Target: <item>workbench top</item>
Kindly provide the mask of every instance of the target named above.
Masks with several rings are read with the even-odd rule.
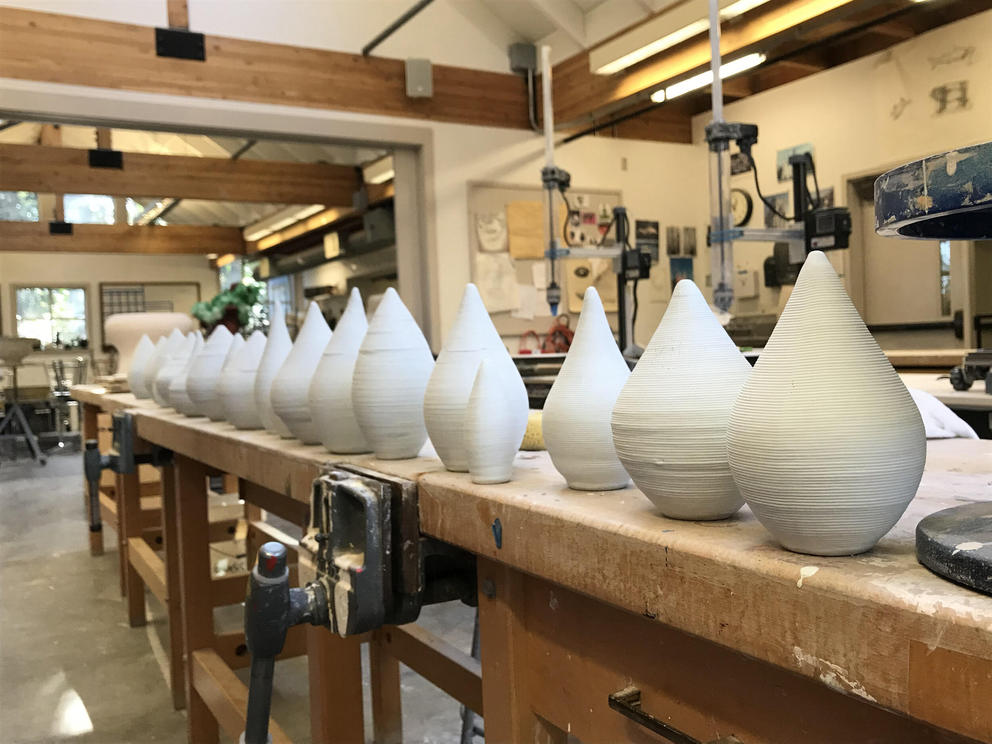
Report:
[[[992,739],[992,718],[985,715],[992,692],[992,599],[941,579],[916,562],[914,548],[914,526],[927,514],[960,503],[992,499],[992,442],[980,440],[936,440],[928,442],[928,462],[918,494],[894,529],[871,551],[860,556],[831,558],[800,555],[779,548],[746,507],[731,519],[717,522],[682,522],[658,516],[650,502],[634,487],[610,492],[581,492],[568,489],[545,452],[519,452],[513,482],[496,485],[474,485],[467,474],[446,472],[428,447],[414,460],[382,461],[369,455],[339,456],[261,431],[238,431],[227,423],[187,418],[156,406],[134,410],[139,437],[302,501],[309,500],[309,482],[326,462],[346,462],[418,481],[422,532],[605,602],[820,681],[833,688],[980,739]]]
[[[943,380],[941,374],[935,373],[917,372],[907,373],[903,372],[900,376],[906,386],[924,391],[933,395],[946,405],[953,408],[963,408],[992,411],[992,395],[985,392],[983,381],[974,382],[968,391],[959,391],[954,389],[944,373]]]

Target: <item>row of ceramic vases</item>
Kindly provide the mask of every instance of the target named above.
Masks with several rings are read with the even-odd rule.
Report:
[[[552,461],[572,489],[601,491],[628,487],[630,478],[666,517],[716,521],[733,515],[745,501],[771,534],[788,550],[825,555],[853,554],[869,549],[893,526],[915,494],[925,464],[926,438],[918,408],[865,326],[824,254],[811,252],[775,329],[753,371],[690,280],[679,282],[659,326],[632,374],[620,354],[596,290],[587,290],[572,345],[543,409],[543,436]],[[245,342],[218,328],[206,342],[176,333],[155,345],[142,338],[129,375],[132,390],[185,413],[227,420],[239,428],[263,428],[341,453],[373,452],[382,459],[415,457],[429,437],[447,469],[469,472],[476,483],[498,483],[511,479],[513,460],[526,428],[528,408],[525,386],[472,284],[467,286],[454,324],[435,365],[422,333],[396,293],[390,289],[368,325],[356,290],[333,335],[313,304],[294,345],[290,342],[281,310],[275,312],[268,339],[256,332]]]

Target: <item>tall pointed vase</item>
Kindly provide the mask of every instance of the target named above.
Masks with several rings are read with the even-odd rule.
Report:
[[[506,482],[512,479],[514,458],[519,448],[522,435],[518,434],[517,413],[507,399],[505,379],[497,361],[484,357],[479,366],[468,401],[464,424],[464,435],[470,475],[473,482],[481,484],[493,484]]]
[[[615,452],[610,421],[614,405],[630,374],[630,370],[617,345],[596,289],[590,286],[585,293],[582,310],[568,354],[545,401],[542,419],[543,437],[552,462],[571,488],[582,490],[610,490],[627,487],[630,479]]]
[[[130,366],[127,375],[129,390],[138,398],[148,398],[148,393],[144,386],[143,376],[145,368],[155,351],[155,345],[146,333],[140,339],[132,354]]]
[[[152,390],[156,373],[161,364],[169,340],[169,336],[161,336],[155,344],[154,350],[141,370],[135,376],[136,385],[132,389],[136,397],[140,399],[152,399]]]
[[[824,253],[815,251],[808,255],[792,294],[749,379],[732,409],[727,444],[733,476],[754,514],[786,549],[817,555],[845,555],[867,551],[896,523],[917,491],[926,459],[925,429],[917,405],[864,324]]]
[[[743,503],[729,470],[725,444],[727,421],[735,399],[752,368],[722,327],[694,282],[684,279],[677,284],[663,318],[617,400],[611,420],[616,453],[634,482],[665,516],[689,520],[717,520],[733,515]]]
[[[365,336],[368,325],[360,293],[353,287],[345,310],[324,350],[312,379],[309,392],[309,401],[313,417],[321,442],[331,452],[344,454],[368,452],[372,450],[358,424],[352,401],[352,390],[354,370],[361,344]]]
[[[423,410],[424,391],[434,366],[433,356],[422,332],[394,289],[388,288],[378,306],[359,350],[352,383],[352,399],[356,418],[365,437],[379,459],[401,459],[417,457],[427,438]]]
[[[224,418],[238,429],[259,429],[263,427],[254,396],[255,380],[260,362],[266,346],[266,336],[260,331],[255,331],[240,349],[234,352],[224,367],[218,387]]]
[[[168,397],[168,390],[172,377],[181,370],[185,363],[187,351],[191,351],[192,341],[176,328],[170,334],[159,358],[159,362],[150,388],[154,401],[163,407],[171,407]]]
[[[306,444],[320,443],[319,431],[314,422],[309,402],[309,391],[311,382],[324,350],[331,338],[332,333],[317,304],[311,301],[304,322],[298,334],[291,351],[274,379],[271,392],[271,402],[274,411],[296,438]]]
[[[174,376],[170,384],[169,391],[170,402],[177,411],[187,416],[196,416],[195,406],[189,397],[186,385],[189,371],[198,353],[202,348],[204,343],[200,333],[196,331],[193,335],[193,346],[182,370]]]
[[[257,411],[266,430],[287,438],[293,437],[290,431],[273,410],[270,397],[273,380],[290,352],[292,344],[285,321],[285,311],[281,303],[276,301],[270,321],[267,342],[256,375],[254,393]]]
[[[223,416],[217,391],[221,371],[234,338],[233,334],[223,325],[217,325],[211,333],[191,366],[187,379],[187,392],[196,410],[195,415],[206,416],[217,421]]]

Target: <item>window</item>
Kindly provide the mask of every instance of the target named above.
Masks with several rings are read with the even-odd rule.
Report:
[[[37,222],[39,218],[38,198],[36,193],[25,191],[0,191],[0,220],[9,221],[30,221]]]
[[[15,289],[16,323],[17,336],[36,338],[41,341],[43,348],[74,348],[87,346],[86,311],[86,293],[83,288],[65,287],[20,287]]]
[[[65,222],[80,224],[114,224],[115,220],[114,198],[110,196],[83,194],[68,194],[63,197],[64,215]]]
[[[941,316],[951,316],[951,292],[950,281],[951,259],[951,244],[949,240],[939,241],[940,271]]]

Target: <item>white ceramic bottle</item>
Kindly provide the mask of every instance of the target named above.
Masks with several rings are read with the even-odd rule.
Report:
[[[173,377],[169,387],[169,398],[172,405],[178,412],[188,416],[197,416],[194,404],[189,397],[186,385],[189,371],[198,353],[202,348],[204,343],[200,333],[195,331],[193,340],[194,342],[183,369]]]
[[[132,354],[131,363],[127,375],[129,390],[138,398],[149,398],[148,392],[144,385],[143,371],[155,352],[155,345],[147,334],[143,334]]]
[[[254,331],[242,347],[230,355],[230,360],[225,364],[218,387],[224,418],[238,429],[259,429],[263,427],[254,396],[255,379],[266,344],[266,336],[260,331]]]
[[[507,482],[512,478],[513,462],[520,445],[522,434],[518,434],[517,420],[519,413],[511,400],[507,398],[505,378],[496,361],[485,357],[480,363],[469,398],[465,416],[464,431],[470,474],[473,482],[481,484],[491,484]]]
[[[275,301],[266,344],[256,375],[254,393],[257,411],[266,430],[287,438],[293,437],[290,431],[273,410],[270,397],[273,380],[290,352],[292,344],[285,321],[285,311],[281,303]]]
[[[352,383],[352,398],[355,415],[363,434],[379,459],[403,459],[416,457],[427,440],[423,411],[424,392],[434,366],[433,356],[422,332],[395,290],[390,287],[386,291],[376,310],[359,350]]]
[[[211,333],[193,363],[187,376],[187,392],[195,408],[195,415],[208,417],[217,421],[222,415],[217,389],[221,370],[229,352],[234,336],[224,325],[217,325]]]
[[[785,549],[819,555],[849,555],[869,550],[898,520],[917,491],[926,459],[925,429],[918,409],[907,389],[867,329],[824,253],[816,250],[808,255],[790,298],[751,375],[737,399],[730,418],[727,446],[733,477],[755,515]]]
[[[590,286],[585,292],[583,306],[569,351],[544,404],[542,420],[543,437],[552,462],[571,488],[582,490],[609,490],[627,487],[630,478],[615,453],[610,420],[615,402],[631,372],[616,343],[597,290]]]
[[[735,398],[751,371],[750,365],[727,334],[692,280],[682,280],[677,284],[663,318],[616,401],[611,422],[616,453],[634,482],[665,516],[689,520],[712,520],[725,518],[737,512],[743,501],[730,473],[725,446],[727,421]]]
[[[359,290],[353,287],[346,307],[321,357],[311,382],[309,400],[313,418],[323,445],[331,452],[345,454],[369,452],[370,447],[357,422],[352,402],[352,387],[354,370],[361,344],[369,327]]]
[[[311,301],[302,326],[290,352],[273,382],[271,393],[272,408],[294,436],[305,444],[315,444],[320,442],[319,431],[313,420],[309,402],[310,385],[323,352],[331,338],[332,333],[317,303]]]
[[[155,373],[154,382],[151,386],[152,397],[161,407],[172,407],[168,397],[168,390],[173,376],[183,369],[188,353],[192,350],[193,341],[176,328],[170,335],[159,360],[159,364]]]
[[[161,336],[157,341],[154,349],[140,373],[135,377],[136,387],[132,390],[138,399],[147,399],[152,398],[152,390],[155,376],[161,364],[169,338],[168,336]]]

